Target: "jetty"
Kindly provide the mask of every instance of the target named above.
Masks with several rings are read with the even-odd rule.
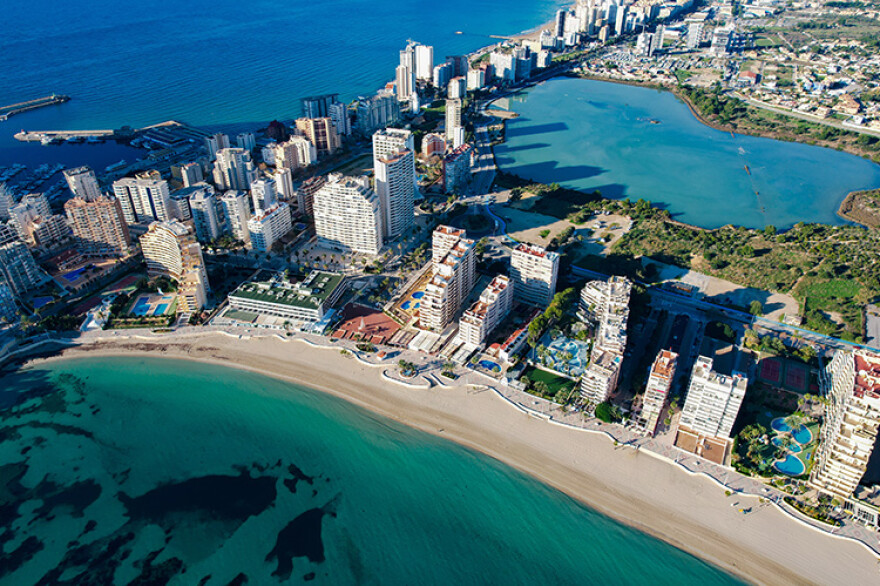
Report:
[[[6,120],[13,115],[48,106],[65,103],[71,99],[69,96],[60,94],[54,94],[36,99],[0,107],[0,121]]]

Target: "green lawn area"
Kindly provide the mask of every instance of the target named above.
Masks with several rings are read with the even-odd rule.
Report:
[[[804,288],[805,297],[811,298],[852,298],[856,296],[862,287],[856,282],[849,279],[838,279],[820,283],[815,283]]]
[[[563,389],[567,392],[572,390],[576,384],[573,380],[533,367],[528,367],[523,375],[529,379],[532,383],[539,382],[543,382],[548,385],[549,394],[554,395]]]
[[[682,69],[678,69],[673,73],[677,79],[679,83],[684,83],[692,77],[692,75],[689,71]]]

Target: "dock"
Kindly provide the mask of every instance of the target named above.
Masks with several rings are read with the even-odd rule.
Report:
[[[0,107],[0,121],[6,120],[13,115],[48,106],[65,103],[71,99],[68,95],[53,94],[51,95],[35,99],[6,106]]]

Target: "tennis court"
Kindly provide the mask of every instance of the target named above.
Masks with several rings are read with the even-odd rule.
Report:
[[[762,359],[758,369],[758,378],[764,381],[777,386],[782,382],[782,363],[780,359],[771,357]]]

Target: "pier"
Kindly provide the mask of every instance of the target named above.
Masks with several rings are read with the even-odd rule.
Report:
[[[51,95],[35,99],[6,106],[0,107],[0,121],[6,120],[13,115],[44,107],[54,105],[65,103],[71,99],[68,95],[53,94]]]

